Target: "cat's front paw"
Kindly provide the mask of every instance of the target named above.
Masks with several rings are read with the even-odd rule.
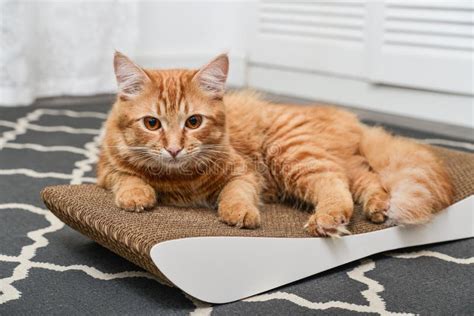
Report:
[[[150,186],[139,186],[137,187],[132,187],[122,188],[118,190],[115,196],[115,202],[117,206],[123,209],[128,211],[139,212],[145,211],[147,209],[153,208],[156,204],[156,194],[154,189]]]
[[[349,221],[343,213],[339,214],[337,213],[333,214],[324,212],[316,213],[311,216],[307,222],[304,227],[308,233],[313,236],[326,237],[328,236],[333,237],[338,237],[342,235],[350,234],[346,227]]]
[[[218,210],[219,218],[221,221],[231,226],[235,226],[241,228],[247,228],[252,229],[256,228],[260,226],[260,214],[258,208],[254,206],[243,203],[240,203],[232,205],[221,205]]]

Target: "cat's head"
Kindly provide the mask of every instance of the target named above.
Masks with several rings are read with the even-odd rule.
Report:
[[[114,65],[118,86],[118,97],[113,112],[113,123],[117,132],[116,145],[121,148],[117,153],[125,159],[138,165],[155,167],[160,166],[174,168],[195,162],[209,161],[220,152],[224,150],[224,145],[226,141],[226,132],[225,109],[223,102],[224,91],[229,65],[227,54],[220,55],[198,70],[155,70],[143,69],[121,53],[117,52],[114,59]]]

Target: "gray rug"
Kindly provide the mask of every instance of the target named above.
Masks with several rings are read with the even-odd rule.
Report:
[[[366,314],[408,313],[419,314],[474,314],[474,239],[408,249],[394,253],[378,255],[362,261],[356,262],[243,301],[224,305],[212,306],[193,300],[178,289],[159,284],[152,276],[64,225],[45,208],[39,197],[40,190],[47,185],[94,182],[98,134],[109,107],[108,103],[70,106],[35,106],[11,109],[7,108],[0,109],[0,315],[70,315],[149,314],[240,315],[257,314],[261,315],[328,314],[341,315],[357,313]],[[457,150],[474,151],[474,144],[461,140],[388,126],[396,133],[416,138],[432,144],[446,146]]]

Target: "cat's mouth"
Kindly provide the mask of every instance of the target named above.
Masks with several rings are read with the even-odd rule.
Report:
[[[187,157],[183,156],[179,156],[181,157],[165,157],[163,160],[164,163],[170,166],[178,166],[183,164],[188,160]]]

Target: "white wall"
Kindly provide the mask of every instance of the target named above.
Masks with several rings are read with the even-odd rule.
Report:
[[[137,60],[143,66],[160,68],[179,67],[198,67],[204,64],[213,57],[223,52],[228,52],[231,60],[229,84],[235,86],[241,86],[245,84],[245,71],[247,46],[248,42],[247,35],[253,33],[249,31],[251,9],[256,1],[219,1],[215,0],[203,1],[167,1],[148,1],[140,3],[140,36]]]

